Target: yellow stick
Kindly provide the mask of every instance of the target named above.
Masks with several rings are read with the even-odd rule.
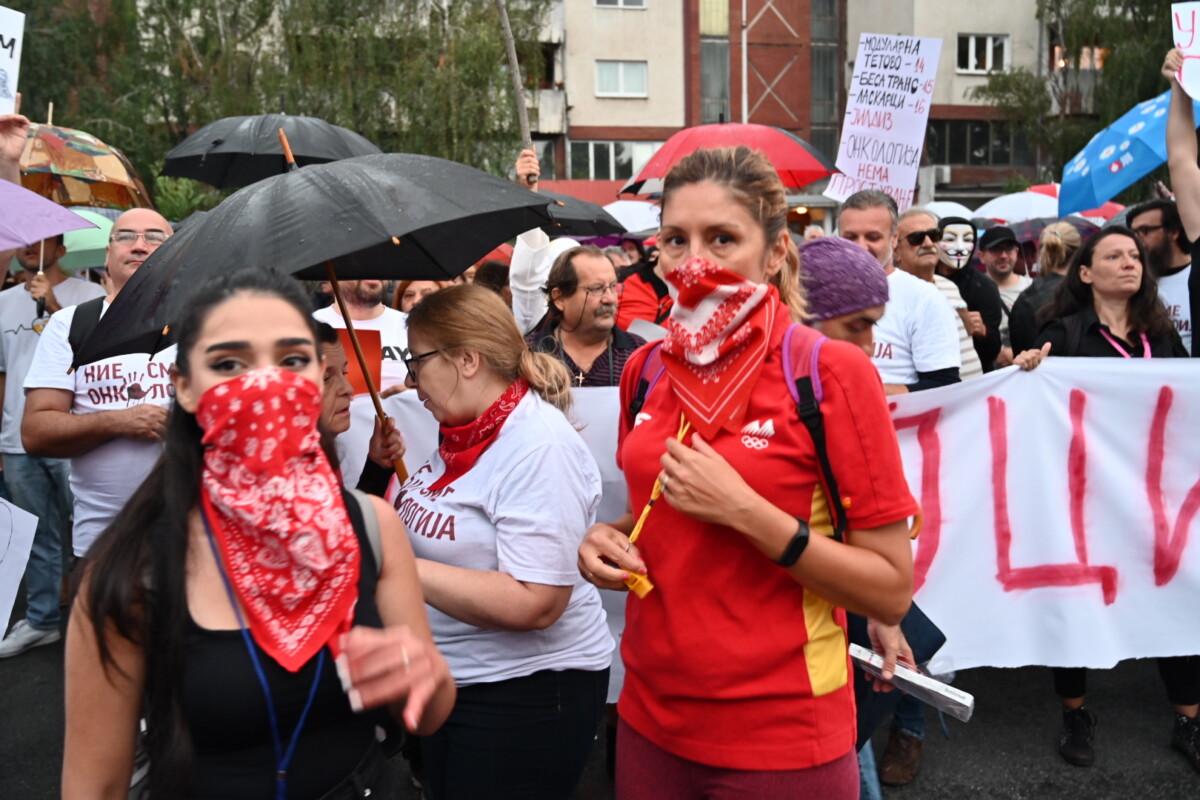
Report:
[[[645,523],[654,504],[661,496],[663,489],[661,480],[656,478],[649,500],[643,509],[629,537],[630,544],[635,543],[640,536]],[[638,597],[643,598],[655,587],[646,575],[635,574],[629,576],[624,582],[629,589],[635,593]],[[681,413],[680,425],[676,440],[681,442],[691,427],[686,420],[685,416]]]

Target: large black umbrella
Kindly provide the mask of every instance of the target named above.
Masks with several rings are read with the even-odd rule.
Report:
[[[433,157],[410,154],[378,154],[314,166],[272,177],[240,190],[198,220],[190,223],[152,254],[121,291],[75,359],[76,366],[127,353],[159,351],[171,343],[169,325],[179,318],[189,288],[211,274],[247,266],[272,267],[306,279],[328,279],[328,264],[339,279],[451,279],[505,241],[532,228],[558,229],[547,211],[547,198],[508,181],[460,164]]]
[[[357,133],[314,117],[267,114],[256,116],[228,117],[206,125],[187,138],[167,154],[162,174],[166,176],[191,178],[221,188],[246,186],[287,171],[287,163],[278,132],[282,128],[292,146],[297,165],[307,166],[382,152],[379,148]]]
[[[1036,218],[1013,223],[1008,226],[1012,229],[1018,242],[1023,243],[1039,240],[1046,227],[1060,221],[1069,223],[1078,230],[1084,241],[1099,230],[1099,226],[1082,217],[1072,216],[1065,217],[1050,217]]]
[[[626,229],[622,224],[599,204],[586,201],[567,195],[545,190],[539,188],[538,193],[549,201],[548,212],[555,224],[552,231],[548,226],[545,231],[552,236],[585,236],[590,237],[624,233]]]

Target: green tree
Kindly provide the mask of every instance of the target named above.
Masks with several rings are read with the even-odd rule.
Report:
[[[971,91],[971,97],[995,104],[1026,135],[1039,154],[1044,179],[1059,180],[1064,165],[1100,130],[1110,124],[1137,103],[1156,96],[1167,88],[1158,71],[1169,42],[1171,0],[1038,0],[1038,17],[1047,27],[1053,41],[1061,47],[1059,68],[1040,75],[1025,69],[992,73],[985,85]],[[1074,113],[1075,95],[1086,78],[1079,65],[1097,52],[1103,56],[1103,67],[1095,77],[1090,113]],[[1165,175],[1165,169],[1157,171],[1121,194],[1122,201],[1135,202],[1149,195],[1154,182]]]

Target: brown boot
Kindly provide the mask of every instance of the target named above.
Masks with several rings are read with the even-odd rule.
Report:
[[[890,786],[901,786],[906,785],[914,780],[919,770],[923,741],[901,731],[892,729],[885,752],[879,763],[879,775],[881,783]]]

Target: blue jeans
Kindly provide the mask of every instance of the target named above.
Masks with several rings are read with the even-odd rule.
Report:
[[[882,789],[875,758],[872,742],[868,741],[858,752],[858,759],[860,778],[860,800],[882,800]]]
[[[904,695],[895,708],[891,727],[911,735],[918,740],[923,740],[925,731],[925,708],[923,703],[910,695]]]
[[[20,508],[39,517],[31,552],[25,573],[27,604],[26,620],[31,627],[42,630],[58,628],[60,621],[60,601],[61,583],[64,572],[63,560],[64,544],[70,544],[69,520],[74,500],[69,487],[69,462],[65,459],[45,458],[19,454],[4,453],[3,457],[5,482],[13,503]]]

